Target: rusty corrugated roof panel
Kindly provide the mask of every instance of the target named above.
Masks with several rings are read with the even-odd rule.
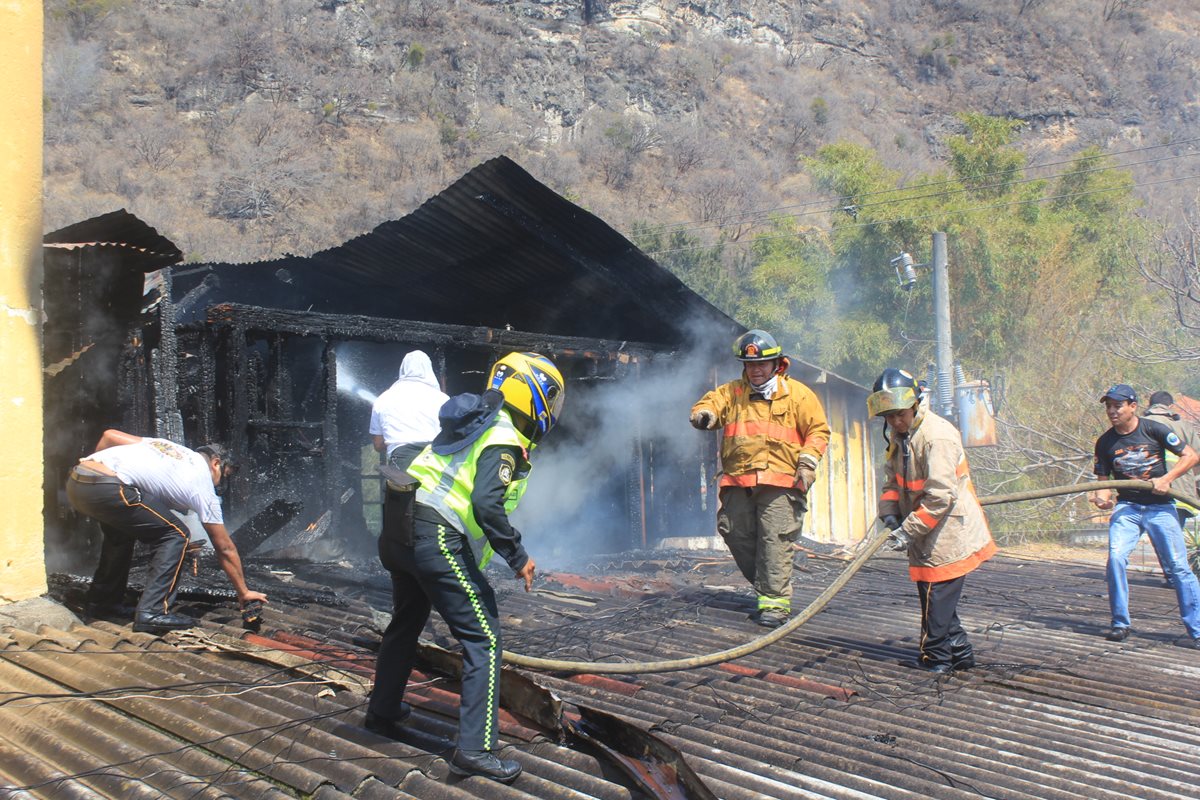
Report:
[[[915,653],[919,622],[916,596],[900,557],[888,555],[871,562],[824,611],[786,640],[731,663],[666,674],[621,677],[525,673],[563,698],[568,709],[594,708],[631,722],[679,750],[712,792],[722,798],[1190,798],[1200,779],[1200,659],[1173,642],[1182,635],[1173,593],[1149,572],[1131,574],[1137,634],[1119,645],[1103,640],[1107,616],[1102,563],[1053,563],[997,557],[968,578],[960,612],[977,648],[978,669],[941,679],[900,665]],[[220,633],[240,635],[234,610],[208,607],[200,637],[175,637],[176,647],[107,623],[34,635],[10,630],[0,638],[0,752],[0,774],[10,786],[60,787],[48,797],[85,789],[118,797],[115,786],[199,774],[227,789],[226,777],[245,776],[247,790],[382,797],[631,798],[642,796],[594,754],[567,748],[507,712],[503,719],[506,756],[519,759],[527,771],[512,787],[448,777],[444,757],[455,728],[457,683],[430,673],[414,676],[411,742],[389,742],[361,729],[363,697],[343,684],[215,652],[183,652]],[[707,653],[743,643],[762,632],[746,618],[755,601],[727,555],[675,554],[598,565],[588,577],[548,573],[527,596],[507,574],[495,573],[507,649],[552,658],[651,660]],[[335,589],[348,606],[268,606],[263,631],[250,641],[359,675],[372,672],[372,647],[389,606],[386,576],[375,568],[296,567],[291,587],[315,581]],[[795,605],[807,603],[843,568],[837,559],[811,557],[797,574]],[[427,636],[454,646],[436,615]],[[257,586],[270,576],[250,563]],[[71,691],[90,691],[91,697],[49,697]],[[104,735],[86,736],[92,722]]]

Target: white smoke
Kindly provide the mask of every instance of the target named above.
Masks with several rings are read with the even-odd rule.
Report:
[[[641,547],[640,533],[631,530],[630,512],[641,513],[640,495],[660,506],[681,492],[696,493],[690,500],[695,508],[703,497],[708,512],[715,508],[715,490],[702,464],[716,452],[718,434],[694,430],[689,423],[690,408],[714,383],[711,358],[696,356],[670,356],[631,366],[622,377],[569,382],[561,423],[532,454],[533,472],[526,495],[512,517],[531,556],[544,568],[566,563],[577,567],[581,557]],[[670,531],[647,520],[648,540],[658,534],[673,536],[712,536],[714,514],[672,518]],[[730,358],[729,375],[715,376],[720,382],[736,376],[739,365]],[[636,460],[652,456],[652,468],[639,472]],[[629,486],[632,477],[641,486]]]

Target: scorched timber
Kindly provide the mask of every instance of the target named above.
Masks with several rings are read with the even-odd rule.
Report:
[[[430,344],[469,347],[485,346],[598,359],[604,358],[625,361],[670,354],[666,348],[646,343],[573,337],[495,328],[400,320],[373,317],[271,309],[237,304],[223,304],[209,308],[207,318],[209,324],[233,326],[248,331],[289,333],[299,335],[384,342],[401,342],[422,341]]]

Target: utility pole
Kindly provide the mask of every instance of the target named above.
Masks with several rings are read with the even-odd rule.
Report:
[[[944,232],[933,232],[932,237],[932,264],[936,343],[936,354],[938,413],[951,419],[955,418],[953,363],[951,336],[950,298],[948,277],[946,235]]]

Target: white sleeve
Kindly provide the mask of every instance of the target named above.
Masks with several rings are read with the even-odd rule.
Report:
[[[383,435],[383,430],[380,415],[377,406],[373,406],[369,426],[369,435]]]
[[[223,511],[220,498],[216,495],[214,487],[209,482],[207,485],[197,486],[193,494],[194,509],[202,523],[212,523],[223,524]]]

